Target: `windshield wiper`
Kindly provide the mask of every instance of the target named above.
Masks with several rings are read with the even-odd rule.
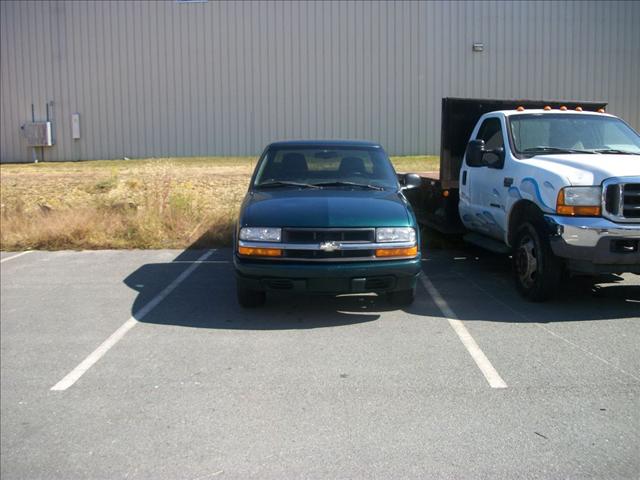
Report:
[[[564,148],[548,146],[535,146],[537,147],[528,148],[522,151],[522,153],[550,152],[557,153],[583,153],[588,154],[601,153],[593,150],[582,150],[578,149]]]
[[[593,151],[595,151],[602,154],[618,154],[635,155],[639,155],[640,153],[640,152],[635,152],[617,149],[597,149]]]
[[[300,182],[288,181],[272,181],[264,183],[255,185],[255,188],[263,188],[286,187],[311,188],[322,188],[314,184]]]
[[[346,181],[336,181],[332,182],[325,182],[313,184],[318,187],[342,186],[346,186],[363,188],[375,190],[384,190],[384,188],[380,186],[369,184],[363,184],[354,182]]]

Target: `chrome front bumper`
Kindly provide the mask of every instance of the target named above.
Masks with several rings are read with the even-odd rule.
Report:
[[[615,223],[602,217],[570,217],[551,215],[546,215],[545,219],[550,230],[551,246],[555,255],[567,259],[570,269],[586,273],[620,273],[625,272],[640,273],[640,224],[625,224]]]

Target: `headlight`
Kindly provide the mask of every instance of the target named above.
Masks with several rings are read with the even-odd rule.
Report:
[[[376,228],[376,240],[378,243],[391,242],[416,242],[416,234],[413,228],[402,227],[404,228]]]
[[[601,213],[601,200],[602,190],[600,186],[582,186],[578,187],[566,187],[560,190],[557,200],[556,210],[558,214],[576,216],[599,216]]]
[[[274,242],[281,242],[281,228],[263,227],[245,227],[240,229],[239,238],[240,240],[251,241]]]

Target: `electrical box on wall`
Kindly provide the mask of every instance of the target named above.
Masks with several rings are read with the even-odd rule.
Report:
[[[80,114],[78,113],[73,113],[71,116],[72,140],[73,139],[75,140],[80,139]]]
[[[26,123],[21,127],[23,135],[26,138],[28,146],[33,147],[53,146],[54,144],[52,134],[51,121],[45,121],[43,122],[32,122]]]

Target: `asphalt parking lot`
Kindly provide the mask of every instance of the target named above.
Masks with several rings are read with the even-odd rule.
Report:
[[[552,303],[529,304],[515,294],[506,259],[472,250],[427,252],[424,264],[425,278],[414,306],[398,311],[376,296],[314,297],[271,296],[264,308],[247,312],[236,305],[229,250],[211,251],[138,251],[32,252],[17,257],[14,251],[1,253],[1,478],[151,478],[155,479],[272,478],[640,478],[640,277],[632,275],[602,277],[597,285],[584,281],[570,282]]]

